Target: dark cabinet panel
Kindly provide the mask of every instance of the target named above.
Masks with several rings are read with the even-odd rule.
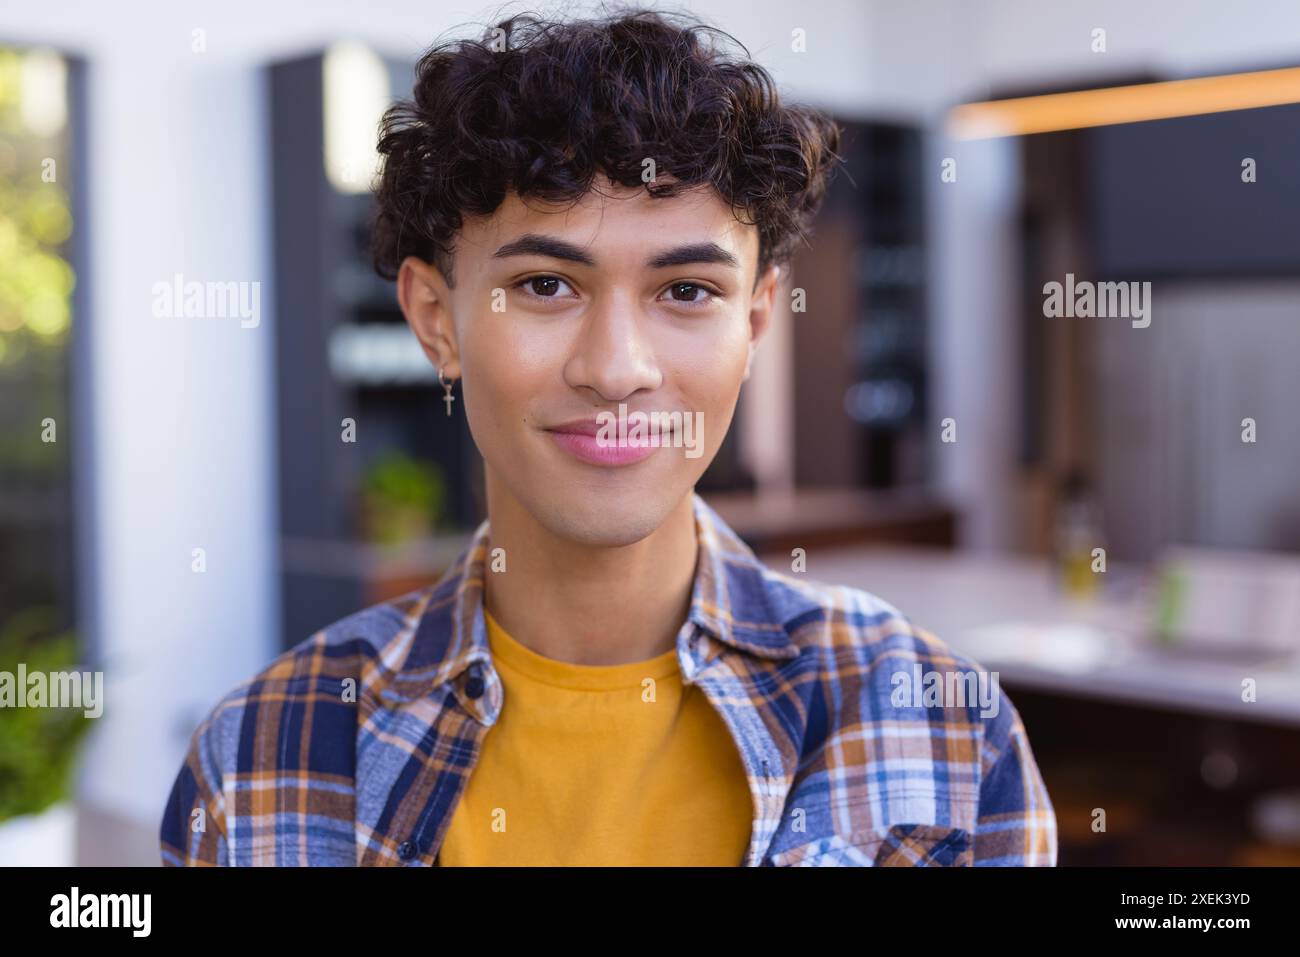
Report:
[[[1300,271],[1300,106],[1290,105],[1099,128],[1085,133],[1096,177],[1092,196],[1097,267],[1105,278],[1215,275],[1219,276],[1284,274]],[[1242,182],[1243,159],[1254,159],[1256,182]]]

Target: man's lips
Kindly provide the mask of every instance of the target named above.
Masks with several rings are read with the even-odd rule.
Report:
[[[673,431],[660,432],[658,446],[648,441],[642,445],[617,443],[617,422],[613,423],[614,428],[605,427],[607,437],[614,440],[604,445],[597,437],[602,430],[602,424],[595,419],[578,419],[548,427],[544,431],[549,432],[558,446],[580,460],[589,464],[608,467],[628,465],[645,459],[663,446],[672,444]]]
[[[568,422],[543,428],[550,432],[576,435],[597,436],[602,431],[602,424],[595,419],[584,419],[572,420]],[[668,428],[658,431],[662,442],[669,441],[676,432],[676,428]],[[618,433],[618,423],[616,418],[612,423],[604,427],[607,433],[616,437]],[[630,420],[635,413],[628,413]]]
[[[601,421],[594,419],[573,419],[558,425],[542,425],[549,432],[567,432],[577,436],[593,436],[601,430]],[[627,412],[627,422],[637,418],[649,420],[653,412],[639,412],[635,410]],[[620,421],[615,412],[610,412],[611,419],[610,424],[616,433]],[[659,433],[669,437],[677,429],[664,429]],[[677,415],[677,413],[657,412],[667,421],[669,415]],[[680,412],[681,417],[689,416],[691,412]]]
[[[596,436],[600,430],[600,425],[596,419],[578,419],[548,427],[548,431],[567,434]]]

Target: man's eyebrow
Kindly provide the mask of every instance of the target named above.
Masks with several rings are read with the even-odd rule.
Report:
[[[580,247],[565,240],[541,234],[529,233],[503,245],[493,255],[495,259],[523,255],[540,255],[591,266],[596,264],[594,259]],[[689,264],[712,263],[739,269],[739,262],[735,255],[713,242],[702,242],[674,247],[655,254],[646,261],[646,267],[655,269]]]
[[[529,232],[502,246],[494,254],[494,258],[503,258],[522,255],[540,255],[575,262],[589,266],[595,265],[595,260],[579,246],[558,238]]]
[[[679,246],[664,251],[650,258],[645,265],[650,268],[660,268],[690,264],[704,263],[717,264],[739,269],[739,262],[733,254],[714,242],[704,242]]]

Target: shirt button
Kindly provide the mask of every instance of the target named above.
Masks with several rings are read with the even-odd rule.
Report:
[[[477,699],[483,695],[485,688],[485,683],[482,677],[480,667],[476,664],[470,667],[470,677],[466,683],[465,687],[465,691],[468,697],[472,699]]]
[[[410,860],[416,856],[417,850],[416,845],[410,841],[403,841],[398,848],[398,856],[403,860]]]

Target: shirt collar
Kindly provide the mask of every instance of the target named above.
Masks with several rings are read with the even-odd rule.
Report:
[[[384,673],[373,684],[379,699],[390,704],[414,701],[447,684],[469,712],[484,723],[493,724],[504,694],[492,668],[483,604],[485,574],[492,574],[488,540],[489,522],[485,519],[474,532],[471,541],[438,583],[424,593],[408,615],[401,635],[384,650],[379,666]],[[796,657],[799,653],[786,625],[814,603],[789,608],[791,589],[781,589],[778,597],[768,583],[769,574],[751,550],[697,493],[691,492],[698,553],[688,620],[699,630],[724,645],[748,655],[779,661]]]
[[[769,573],[747,545],[698,494],[692,493],[695,521],[699,550],[689,618],[714,638],[745,653],[776,660],[797,657],[799,649],[790,638],[785,622],[800,611],[782,607],[774,601],[769,586]]]

